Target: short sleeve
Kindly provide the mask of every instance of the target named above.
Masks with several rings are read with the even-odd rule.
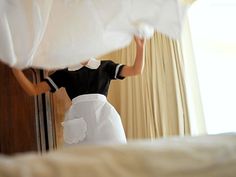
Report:
[[[121,79],[121,80],[125,78],[126,77],[122,77],[120,74],[122,70],[122,68],[126,65],[114,63],[113,61],[107,61],[106,70],[111,80],[112,79]]]
[[[59,70],[55,72],[49,76],[44,79],[44,81],[46,81],[50,87],[51,88],[50,91],[53,92],[57,91],[60,88],[65,86],[66,77],[65,76],[65,72],[64,74],[63,70]]]

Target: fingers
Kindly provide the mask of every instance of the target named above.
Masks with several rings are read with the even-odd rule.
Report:
[[[143,46],[145,42],[145,39],[144,38],[140,38],[136,36],[134,36],[134,39],[137,45],[139,46]]]

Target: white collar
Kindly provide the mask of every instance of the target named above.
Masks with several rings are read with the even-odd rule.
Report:
[[[86,67],[92,69],[97,69],[100,65],[101,61],[96,59],[97,58],[90,58],[87,63],[86,65],[82,65],[81,63],[77,65],[75,65],[68,67],[68,71],[75,71],[80,69],[85,66]]]

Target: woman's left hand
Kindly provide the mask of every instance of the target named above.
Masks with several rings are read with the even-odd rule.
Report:
[[[144,38],[140,38],[136,36],[134,36],[134,40],[135,40],[137,46],[139,47],[143,47],[145,43],[145,39]]]

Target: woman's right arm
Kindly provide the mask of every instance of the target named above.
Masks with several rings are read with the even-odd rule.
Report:
[[[25,75],[22,71],[18,69],[12,68],[13,73],[19,83],[23,89],[28,95],[32,96],[37,95],[50,91],[50,86],[46,83],[48,82],[43,81],[36,84],[32,83]]]

